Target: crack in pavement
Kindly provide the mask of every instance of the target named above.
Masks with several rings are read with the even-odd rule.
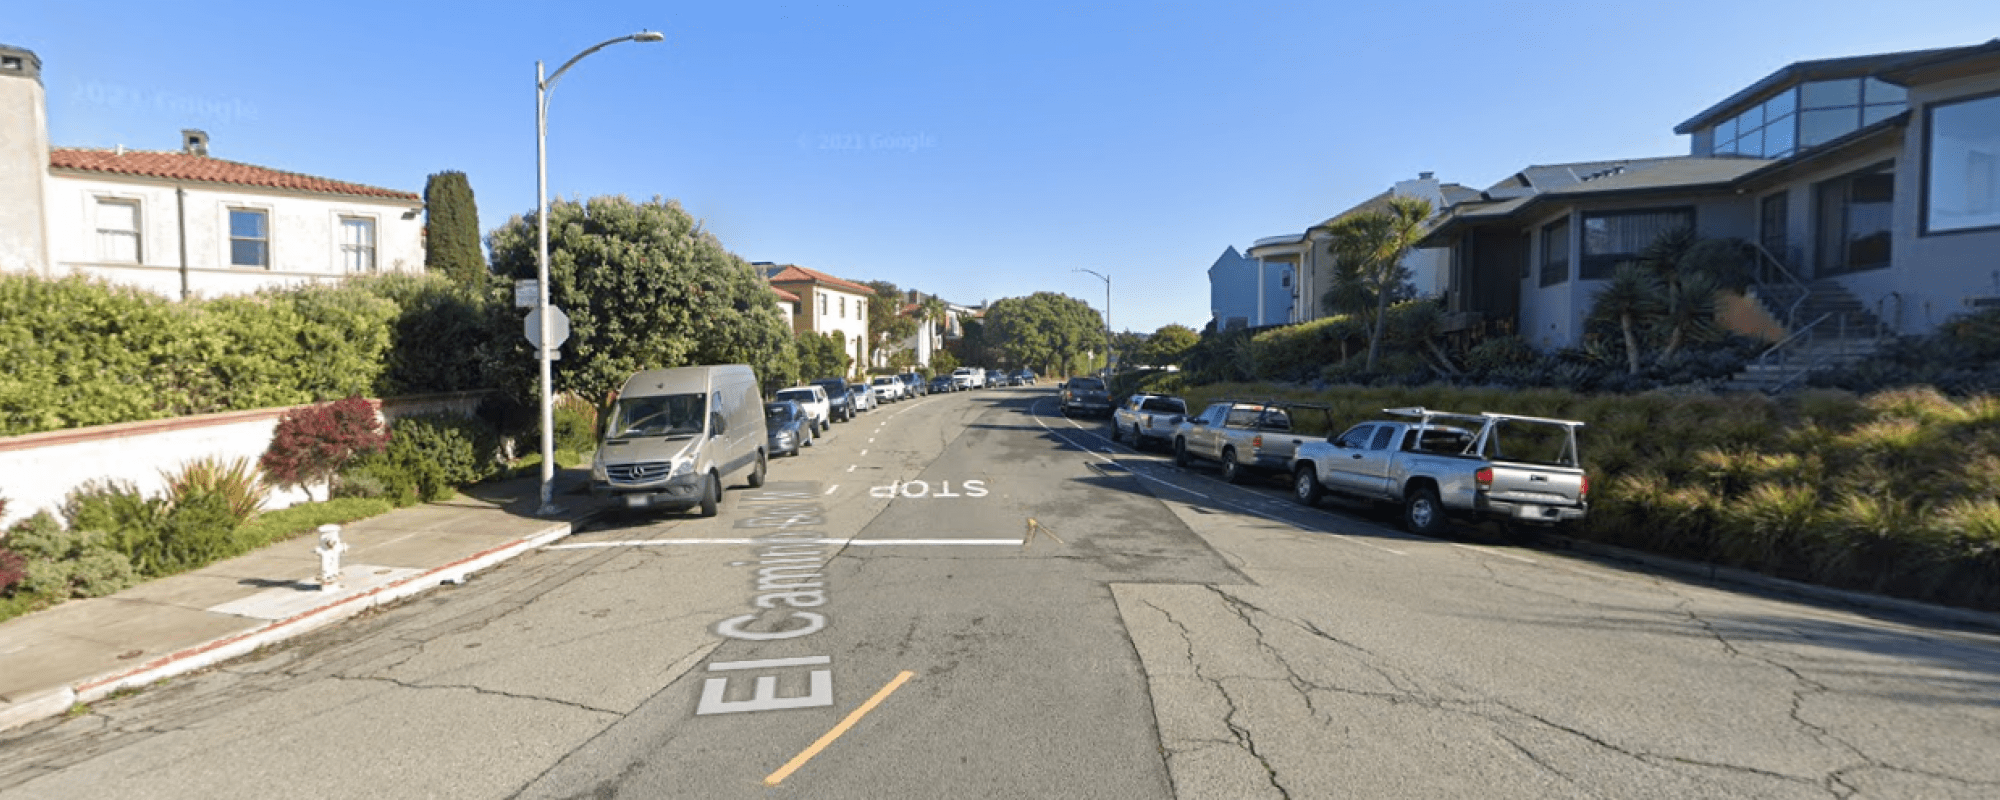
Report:
[[[623,718],[626,713],[577,702],[542,696],[521,694],[466,684],[421,684],[385,677],[343,676],[332,676],[333,681],[375,682],[384,683],[403,688],[421,691],[442,690],[464,690],[478,694],[554,704],[616,718]]]
[[[1235,698],[1231,696],[1224,682],[1227,678],[1204,675],[1200,660],[1195,656],[1192,631],[1169,611],[1148,600],[1146,605],[1161,613],[1167,621],[1180,631],[1189,663],[1197,678],[1213,686],[1226,705],[1228,710],[1222,720],[1236,739],[1235,747],[1250,754],[1265,769],[1267,780],[1281,797],[1290,798],[1290,793],[1280,781],[1275,769],[1264,754],[1259,751],[1253,734],[1238,721],[1239,713]]]

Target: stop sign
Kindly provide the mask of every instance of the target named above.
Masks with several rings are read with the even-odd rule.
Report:
[[[558,348],[566,341],[570,333],[570,319],[559,307],[549,306],[548,310],[551,315],[549,321],[549,330],[551,341],[549,349]],[[525,335],[532,346],[541,348],[541,308],[537,307],[529,311],[524,323]]]

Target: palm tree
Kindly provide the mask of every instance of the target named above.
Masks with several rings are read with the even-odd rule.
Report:
[[[1638,321],[1649,319],[1658,312],[1663,304],[1662,295],[1664,291],[1660,280],[1650,267],[1637,262],[1624,262],[1617,266],[1611,279],[1594,296],[1594,312],[1605,317],[1618,319],[1623,336],[1630,374],[1638,374],[1640,370],[1640,359],[1636,325]]]
[[[1427,231],[1427,223],[1432,215],[1432,206],[1426,199],[1395,197],[1389,200],[1387,211],[1365,211],[1338,220],[1330,229],[1329,251],[1359,282],[1360,288],[1374,300],[1373,321],[1366,364],[1368,371],[1376,369],[1388,308],[1393,294],[1401,282],[1403,259]]]

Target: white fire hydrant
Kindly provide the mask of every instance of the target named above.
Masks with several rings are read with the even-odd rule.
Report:
[[[339,587],[341,571],[340,559],[350,546],[340,539],[340,525],[328,524],[318,527],[319,545],[314,549],[320,560],[320,566],[318,579],[321,591],[331,591]]]

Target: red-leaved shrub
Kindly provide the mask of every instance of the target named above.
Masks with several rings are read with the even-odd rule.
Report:
[[[310,485],[327,482],[330,496],[333,482],[342,468],[359,455],[380,452],[387,446],[390,436],[372,404],[357,396],[337,401],[299,408],[285,415],[277,425],[271,444],[258,462],[266,474],[280,486],[298,486],[310,495]]]

